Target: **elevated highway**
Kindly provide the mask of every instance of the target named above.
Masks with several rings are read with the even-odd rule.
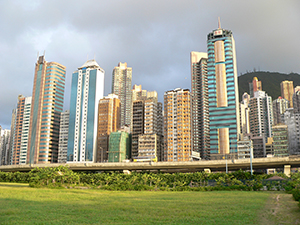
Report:
[[[37,167],[43,168],[44,167],[56,167],[62,165],[67,165],[71,170],[76,171],[123,171],[127,170],[132,171],[139,171],[144,170],[155,171],[172,172],[176,171],[181,172],[191,172],[207,170],[208,171],[226,171],[226,166],[228,169],[228,171],[233,171],[241,169],[244,170],[250,170],[250,159],[240,159],[236,160],[209,160],[181,162],[133,162],[111,163],[73,163],[61,164],[57,163],[51,164],[38,164],[16,165],[0,166],[0,171],[8,172],[12,172],[16,171],[25,172]],[[252,159],[252,164],[253,170],[259,169],[278,168],[283,168],[286,174],[289,174],[291,168],[296,168],[300,167],[300,157],[284,157],[256,158]]]

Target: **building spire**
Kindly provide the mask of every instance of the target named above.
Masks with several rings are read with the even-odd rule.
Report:
[[[221,26],[220,17],[218,17],[218,29],[221,29]]]

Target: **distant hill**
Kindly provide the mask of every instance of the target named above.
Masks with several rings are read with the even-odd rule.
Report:
[[[243,93],[246,92],[249,94],[249,84],[254,79],[252,78],[257,77],[259,81],[262,81],[262,90],[266,92],[270,97],[271,95],[273,100],[274,100],[281,96],[280,83],[285,80],[293,81],[294,87],[296,86],[300,86],[300,75],[296,73],[285,74],[276,72],[269,72],[259,71],[257,72],[253,72],[242,74],[242,75],[238,77],[239,90],[239,94],[240,100]]]

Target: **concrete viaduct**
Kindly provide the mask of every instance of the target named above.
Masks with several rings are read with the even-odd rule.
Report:
[[[14,172],[16,171],[25,172],[29,171],[34,168],[39,167],[41,168],[46,167],[56,167],[62,165],[67,165],[71,170],[76,171],[141,171],[145,170],[150,171],[175,172],[188,172],[205,171],[209,172],[220,171],[226,171],[227,166],[228,171],[243,170],[250,170],[250,159],[239,159],[231,160],[211,160],[180,162],[133,162],[111,163],[73,163],[61,164],[57,163],[49,164],[37,164],[15,165],[0,166],[0,171],[7,172]],[[252,159],[252,166],[253,170],[262,169],[280,168],[284,169],[284,173],[288,175],[290,174],[292,168],[300,168],[300,157],[289,156],[291,157],[284,157],[256,158]]]

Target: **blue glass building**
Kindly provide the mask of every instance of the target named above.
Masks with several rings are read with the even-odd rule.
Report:
[[[222,29],[219,24],[219,28],[208,34],[207,44],[208,50],[208,61],[207,65],[208,85],[209,111],[210,137],[210,153],[211,159],[221,159],[225,157],[234,157],[237,152],[237,141],[239,137],[239,110],[238,87],[237,73],[235,49],[235,43],[231,30]]]
[[[67,159],[68,162],[87,162],[85,161],[95,162],[95,158],[97,146],[97,139],[98,105],[99,100],[103,98],[104,90],[104,71],[95,60],[88,60],[85,64],[72,74],[71,94],[70,109],[68,142]]]

